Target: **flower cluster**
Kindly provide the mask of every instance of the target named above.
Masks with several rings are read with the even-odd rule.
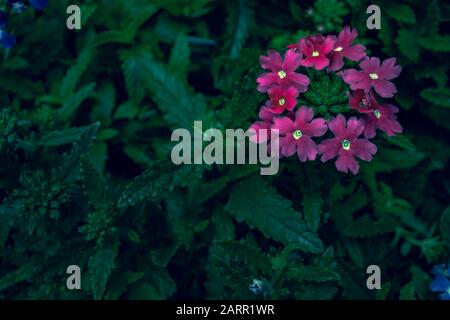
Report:
[[[442,265],[437,265],[433,268],[432,273],[434,274],[434,278],[429,288],[434,292],[440,292],[439,296],[441,300],[450,300],[450,264],[448,265],[440,264]]]
[[[9,9],[8,12],[0,10],[0,46],[4,47],[4,48],[8,49],[12,47],[16,44],[16,38],[9,32],[5,31],[8,26],[10,13],[21,13],[27,9],[27,4],[22,1],[14,0],[6,0],[6,3]],[[34,9],[39,10],[43,10],[48,4],[48,0],[28,0],[29,5],[31,5]]]
[[[397,108],[390,104],[379,102],[376,95],[383,98],[392,98],[396,92],[396,86],[390,81],[399,76],[401,68],[393,57],[382,62],[377,58],[367,56],[363,45],[353,43],[357,36],[357,31],[347,26],[336,36],[311,35],[301,39],[295,44],[289,45],[283,57],[276,51],[270,50],[267,56],[260,56],[260,65],[267,71],[257,77],[258,91],[268,94],[269,98],[258,114],[260,119],[249,127],[257,131],[252,140],[259,143],[266,142],[260,130],[277,130],[280,137],[280,156],[288,157],[296,153],[300,161],[313,161],[320,154],[322,163],[337,157],[335,164],[338,171],[356,174],[359,170],[359,164],[356,158],[369,162],[377,151],[377,146],[368,140],[375,137],[378,128],[389,136],[402,132],[402,128],[396,118]],[[352,116],[347,120],[341,112],[333,117],[313,117],[321,111],[312,106],[302,105],[296,109],[300,94],[305,94],[310,84],[310,78],[297,70],[301,67],[327,71],[325,75],[338,77],[349,86],[347,112]],[[359,62],[359,69],[343,69],[346,60]],[[317,138],[324,136],[329,130],[334,136],[317,142]]]

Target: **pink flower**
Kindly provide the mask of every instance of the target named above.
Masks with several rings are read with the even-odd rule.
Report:
[[[260,56],[260,63],[263,68],[272,71],[270,72],[261,74],[257,79],[258,85],[258,91],[265,92],[273,85],[279,85],[284,87],[293,86],[300,92],[306,92],[309,84],[309,78],[305,75],[294,71],[299,67],[302,56],[292,50],[285,51],[284,61],[278,52],[269,49],[268,56]]]
[[[339,157],[335,163],[337,170],[346,173],[350,170],[355,175],[359,170],[359,163],[356,161],[355,156],[365,161],[371,161],[372,157],[377,151],[377,146],[365,139],[357,139],[364,132],[364,122],[353,117],[350,118],[347,122],[344,116],[340,114],[337,117],[329,121],[328,127],[335,136],[334,138],[326,139],[318,146],[318,151],[321,155],[321,161],[325,162],[337,156]]]
[[[400,110],[393,105],[387,104],[379,105],[374,95],[369,92],[366,93],[362,90],[358,90],[352,95],[350,95],[349,100],[350,108],[355,109],[363,113],[362,118],[365,122],[364,127],[364,136],[367,138],[371,138],[375,137],[377,128],[385,132],[388,136],[392,136],[403,131],[403,128],[397,120],[396,113]]]
[[[327,130],[327,126],[324,119],[318,118],[313,120],[314,113],[312,109],[302,106],[295,112],[295,121],[288,117],[284,117],[274,118],[272,129],[278,129],[280,136],[280,153],[284,156],[292,156],[296,151],[300,161],[315,160],[318,151],[316,143],[310,138],[322,136]]]
[[[344,81],[349,84],[352,90],[362,89],[368,92],[373,86],[375,90],[381,97],[388,98],[393,97],[397,91],[395,86],[392,82],[388,81],[398,77],[401,71],[401,67],[395,64],[397,59],[391,58],[384,60],[380,67],[380,60],[374,56],[373,58],[367,57],[359,64],[362,70],[360,71],[353,69],[342,70],[341,74]]]
[[[272,121],[274,116],[274,113],[270,111],[267,106],[260,107],[259,117],[262,121],[257,121],[251,124],[249,128],[254,130],[257,132],[249,138],[251,142],[258,143],[262,143],[268,141],[270,138],[270,129],[272,125]],[[261,134],[264,132],[266,134]]]
[[[297,103],[297,99],[299,92],[295,87],[291,86],[287,88],[280,86],[274,86],[269,88],[267,92],[269,93],[270,99],[267,105],[270,107],[270,111],[277,114],[282,112],[285,110],[292,111]]]
[[[335,39],[331,36],[325,37],[321,35],[311,35],[301,39],[298,44],[288,46],[288,48],[295,48],[306,57],[306,58],[301,61],[301,65],[307,67],[313,67],[317,70],[321,70],[328,66],[330,62],[326,55],[333,49]]]
[[[358,61],[365,57],[365,47],[360,44],[352,45],[354,40],[357,36],[357,32],[356,29],[351,30],[350,26],[346,26],[339,34],[337,40],[335,41],[333,50],[329,53],[330,62],[331,61],[327,71],[336,71],[342,68],[344,64],[343,58],[346,58],[352,61]]]

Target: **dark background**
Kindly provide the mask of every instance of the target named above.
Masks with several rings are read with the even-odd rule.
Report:
[[[450,41],[448,33],[450,5],[444,1],[274,1],[145,0],[51,1],[42,13],[31,9],[12,16],[9,29],[17,38],[17,45],[8,51],[1,48],[0,89],[0,298],[5,299],[231,299],[436,299],[429,289],[432,266],[449,261],[450,237],[449,106],[448,78]],[[288,45],[311,33],[337,34],[346,24],[358,28],[358,41],[368,47],[368,54],[382,58],[395,57],[404,70],[395,82],[399,93],[390,102],[401,109],[398,115],[405,133],[391,139],[381,134],[374,140],[379,150],[371,163],[362,163],[359,175],[337,173],[333,163],[301,163],[295,158],[283,159],[277,176],[259,176],[259,166],[173,166],[170,161],[170,133],[175,128],[191,128],[194,120],[204,120],[204,127],[245,128],[254,121],[266,96],[256,91],[259,57],[272,47],[281,51]],[[82,29],[74,32],[65,28],[68,4],[80,4],[82,15]],[[82,290],[69,291],[66,287],[66,267],[75,263],[82,269]],[[366,268],[373,263],[382,269],[382,290],[366,290]],[[381,8],[382,30],[366,30],[366,7],[375,3]],[[264,283],[260,293],[251,293],[249,286],[255,279]]]

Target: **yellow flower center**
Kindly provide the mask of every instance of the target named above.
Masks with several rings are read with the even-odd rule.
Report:
[[[381,112],[377,109],[375,109],[374,111],[374,115],[378,120],[381,116]]]
[[[278,75],[280,79],[282,79],[286,77],[286,72],[283,70],[282,70],[278,72]]]
[[[374,80],[378,79],[378,75],[375,73],[370,73],[369,75],[372,80]]]
[[[313,57],[315,57],[319,56],[320,53],[317,51],[313,51],[312,54]]]
[[[339,52],[343,50],[343,48],[342,47],[338,47],[333,50]]]
[[[286,101],[285,100],[284,98],[280,98],[278,102],[278,104],[282,106],[283,105],[284,105]]]
[[[293,135],[294,139],[297,140],[301,138],[303,134],[301,131],[302,130],[298,130],[294,131],[292,135]]]
[[[350,148],[351,142],[348,140],[346,139],[342,141],[342,148],[345,150],[349,150]]]

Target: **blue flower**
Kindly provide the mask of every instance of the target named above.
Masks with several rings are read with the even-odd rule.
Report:
[[[1,46],[5,48],[10,48],[15,45],[16,41],[15,37],[3,30],[7,25],[8,23],[8,15],[4,11],[0,11],[0,46]]]
[[[48,4],[48,0],[29,0],[30,4],[37,10],[43,10]]]
[[[439,296],[441,300],[450,300],[450,265],[440,264],[442,265],[437,265],[433,268],[432,272],[435,276],[429,288],[434,292],[440,292]]]
[[[20,13],[24,12],[27,8],[27,5],[21,1],[15,0],[7,0],[6,3],[11,7],[11,11],[16,13]]]

